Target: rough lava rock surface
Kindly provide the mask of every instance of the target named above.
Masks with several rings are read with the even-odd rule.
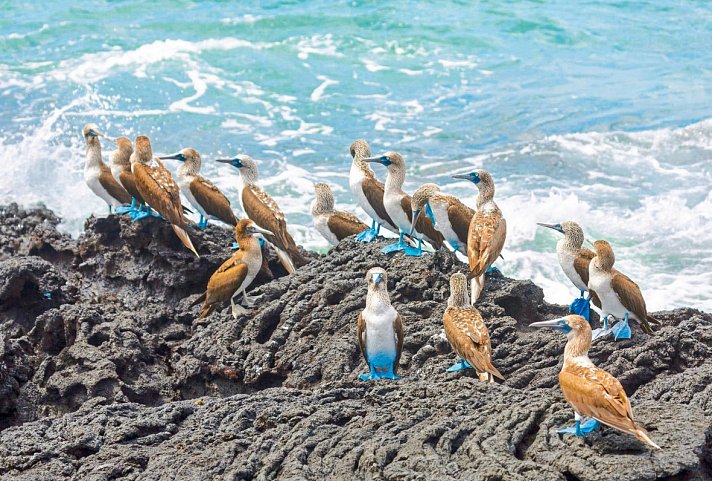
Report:
[[[157,218],[134,224],[124,217],[90,218],[77,241],[56,230],[59,220],[49,209],[24,209],[12,205],[0,208],[0,479],[15,480],[393,479],[552,480],[712,480],[712,315],[691,309],[655,313],[665,325],[650,337],[635,327],[632,341],[597,340],[591,351],[592,360],[618,377],[631,397],[636,418],[664,449],[654,452],[631,437],[606,428],[585,439],[558,436],[556,430],[572,423],[573,414],[562,398],[557,382],[566,337],[554,332],[532,331],[528,323],[564,314],[566,308],[544,303],[542,290],[530,282],[492,275],[478,305],[491,331],[495,363],[508,380],[498,384],[481,384],[471,372],[445,373],[456,359],[440,332],[450,273],[466,270],[450,253],[440,252],[419,258],[380,254],[383,241],[364,245],[348,239],[322,258],[309,252],[312,262],[288,277],[272,254],[251,292],[262,297],[250,313],[234,320],[227,305],[196,325],[197,308],[188,308],[219,264],[231,254],[232,231],[217,225],[193,234],[200,259],[181,247],[169,226]],[[355,339],[355,319],[365,300],[364,272],[377,264],[387,269],[392,302],[403,318],[406,332],[398,382],[360,382],[356,376],[365,370]]]

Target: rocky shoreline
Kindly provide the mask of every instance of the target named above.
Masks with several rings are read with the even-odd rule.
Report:
[[[88,218],[84,233],[76,241],[56,230],[59,220],[50,210],[0,206],[0,480],[384,479],[567,480],[712,480],[712,315],[688,308],[655,313],[664,326],[649,338],[634,326],[633,340],[594,342],[592,360],[618,377],[631,398],[636,417],[663,449],[654,453],[631,437],[606,428],[584,440],[556,435],[556,430],[571,423],[573,417],[556,384],[565,338],[556,332],[534,332],[527,324],[565,313],[565,307],[544,303],[542,290],[532,283],[493,275],[478,305],[491,331],[494,363],[507,379],[504,384],[482,385],[472,373],[445,373],[456,357],[440,334],[450,274],[466,267],[445,251],[417,258],[381,255],[379,241],[365,246],[349,239],[325,256],[307,253],[313,261],[288,277],[275,257],[270,259],[253,292],[262,296],[250,314],[234,320],[227,305],[196,326],[197,309],[187,307],[205,287],[208,277],[231,252],[232,231],[216,226],[193,235],[200,259],[182,247],[167,224],[156,218],[133,224],[126,217]],[[388,270],[391,299],[403,318],[406,330],[399,382],[360,382],[356,376],[365,370],[355,339],[355,318],[365,299],[364,272],[377,264]]]

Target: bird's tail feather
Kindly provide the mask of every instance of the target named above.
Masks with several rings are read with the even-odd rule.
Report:
[[[191,308],[205,301],[205,300],[207,296],[207,291],[205,291],[195,300],[191,303],[189,307],[191,307]]]
[[[173,224],[172,225],[173,229],[176,234],[181,241],[184,246],[193,252],[196,256],[200,257],[192,243],[187,233],[183,227]]]
[[[662,323],[660,320],[652,316],[648,315],[647,316],[647,321],[652,324],[660,326]]]
[[[633,434],[641,441],[656,449],[661,449],[661,447],[651,440],[646,430],[638,426],[637,425],[635,431],[631,434]]]
[[[295,273],[296,269],[289,254],[283,250],[275,246],[275,250],[280,261],[289,274]]]
[[[484,273],[478,277],[472,278],[471,283],[471,305],[475,304],[482,292],[484,287]]]
[[[213,304],[210,305],[206,306],[203,307],[203,308],[200,315],[197,319],[198,321],[203,319],[213,312],[214,308],[215,308]]]

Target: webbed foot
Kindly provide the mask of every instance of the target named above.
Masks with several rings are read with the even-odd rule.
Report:
[[[489,274],[492,273],[500,273],[501,275],[501,271],[495,266],[491,266],[487,268],[485,272]]]
[[[615,340],[624,339],[629,339],[633,336],[629,324],[629,316],[626,312],[625,318],[612,327],[611,331],[612,331]]]
[[[473,368],[472,367],[466,360],[460,360],[460,361],[454,364],[447,369],[447,372],[456,372],[461,370]]]
[[[600,328],[594,329],[592,333],[592,341],[610,334],[612,330],[609,326],[608,317],[607,315],[603,320],[603,326]]]
[[[577,298],[573,300],[569,307],[569,313],[579,315],[583,317],[588,321],[590,321],[590,298],[586,298],[582,296]]]
[[[356,235],[356,239],[363,242],[368,243],[372,241],[376,238],[377,234],[375,230],[371,228],[369,228]]]
[[[388,245],[383,248],[382,247],[382,252],[386,254],[390,253],[404,250],[406,247],[410,247],[405,244],[401,242],[398,242]]]
[[[578,420],[576,421],[574,426],[563,429],[557,431],[558,434],[573,434],[579,437],[582,437],[591,432],[597,429],[601,425],[598,421],[594,419],[590,419],[583,424]]]

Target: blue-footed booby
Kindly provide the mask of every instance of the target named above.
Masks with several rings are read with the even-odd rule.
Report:
[[[405,179],[406,168],[404,159],[398,152],[388,152],[383,155],[362,159],[366,162],[376,162],[385,166],[388,170],[385,186],[384,197],[384,205],[387,213],[399,229],[399,241],[382,249],[384,253],[394,252],[402,249],[406,255],[415,256],[421,255],[423,236],[436,250],[443,247],[444,239],[441,233],[437,231],[429,217],[420,217],[415,223],[415,231],[419,235],[417,247],[412,247],[403,242],[403,236],[411,231],[411,225],[413,221],[413,215],[410,196],[402,190]]]
[[[308,262],[299,251],[294,240],[288,231],[285,217],[278,205],[258,184],[259,173],[255,162],[249,155],[239,155],[230,159],[217,159],[217,162],[228,163],[239,170],[243,183],[240,195],[242,209],[248,217],[254,221],[256,225],[273,233],[267,240],[275,247],[278,258],[289,274],[295,272],[296,268],[304,265]]]
[[[574,427],[560,430],[561,434],[567,433],[582,436],[598,427],[600,422],[620,431],[630,434],[653,448],[660,449],[650,438],[647,432],[634,421],[630,402],[620,382],[606,371],[596,367],[588,357],[592,339],[592,332],[589,324],[582,316],[570,315],[564,318],[532,323],[530,327],[549,327],[565,333],[568,339],[564,352],[564,362],[559,377],[559,384],[565,399],[574,409],[576,422]],[[588,421],[581,425],[581,417],[590,417]]]
[[[372,226],[358,235],[357,239],[366,242],[372,241],[379,233],[381,225],[399,235],[399,230],[388,214],[384,206],[384,184],[378,181],[373,172],[364,159],[370,157],[371,153],[369,144],[365,140],[359,139],[351,143],[350,150],[352,161],[349,177],[350,188],[355,197],[358,204],[372,219]]]
[[[118,149],[111,155],[111,171],[113,176],[126,191],[132,196],[131,207],[121,207],[115,210],[118,213],[127,213],[134,218],[138,213],[140,208],[145,202],[136,188],[135,182],[131,168],[131,163],[130,159],[133,152],[133,147],[129,138],[125,137],[119,137],[114,140]]]
[[[192,307],[202,302],[203,304],[200,316],[197,320],[201,320],[207,316],[215,309],[216,305],[229,299],[231,303],[232,313],[235,318],[247,312],[242,306],[235,304],[235,299],[241,292],[244,305],[252,308],[253,302],[247,295],[246,290],[251,284],[260,270],[263,262],[262,250],[257,238],[266,235],[272,235],[272,233],[259,227],[251,219],[241,219],[235,227],[235,236],[240,248],[214,272],[209,280],[206,291],[190,305]]]
[[[99,137],[104,135],[99,130],[97,124],[89,123],[84,126],[83,131],[83,135],[87,145],[86,158],[84,170],[84,179],[88,187],[99,197],[105,201],[108,205],[110,214],[112,206],[115,209],[127,205],[131,203],[131,196],[114,178],[109,167],[103,162]]]
[[[588,288],[592,296],[594,292],[599,298],[601,305],[601,318],[604,324],[602,329],[597,329],[594,338],[600,337],[612,331],[615,339],[628,339],[632,336],[628,322],[630,318],[637,320],[645,333],[652,334],[652,330],[649,323],[660,324],[658,320],[648,315],[645,301],[638,285],[625,275],[613,268],[615,258],[612,248],[606,240],[599,240],[594,243],[595,255],[589,264]],[[618,323],[611,328],[608,327],[609,316],[620,319]]]
[[[463,274],[457,273],[450,276],[450,295],[447,302],[448,306],[443,315],[443,323],[446,336],[454,350],[462,360],[450,367],[447,372],[452,372],[468,368],[474,368],[480,380],[494,382],[494,376],[504,380],[504,378],[492,363],[491,358],[492,352],[488,330],[479,311],[474,307],[470,305],[467,286],[467,277]]]
[[[471,221],[468,232],[467,251],[470,269],[468,277],[471,281],[471,300],[473,304],[477,301],[484,287],[485,273],[501,253],[506,237],[506,222],[499,208],[493,199],[495,191],[493,179],[487,171],[479,169],[469,173],[455,175],[451,177],[471,181],[478,187],[479,191],[475,213]]]
[[[414,193],[411,199],[412,218],[416,220],[411,225],[411,235],[420,216],[425,215],[430,218],[433,224],[452,248],[467,256],[467,237],[469,226],[475,211],[467,206],[454,196],[441,193],[439,186],[432,183],[426,183],[419,187]]]
[[[174,231],[185,247],[191,250],[195,255],[199,256],[186,230],[188,227],[186,223],[180,199],[180,189],[165,166],[157,159],[157,166],[149,165],[152,157],[152,150],[149,138],[143,135],[138,135],[135,140],[134,152],[131,157],[131,167],[138,192],[148,205],[147,210],[154,209],[171,224]]]
[[[230,202],[214,183],[199,174],[201,163],[201,156],[195,149],[185,148],[176,153],[158,157],[162,160],[177,160],[183,163],[177,170],[177,182],[183,194],[200,215],[200,220],[196,227],[204,229],[208,228],[208,218],[216,219],[235,227],[238,221],[231,207]]]
[[[390,379],[399,379],[397,371],[402,350],[404,333],[401,318],[397,311],[391,305],[387,288],[387,272],[378,266],[369,270],[366,275],[368,290],[365,309],[359,313],[356,334],[361,352],[369,368],[369,374],[362,374],[358,377],[362,380],[369,380],[385,378]]]
[[[588,298],[584,298],[584,292],[588,292],[589,264],[595,253],[589,249],[582,247],[585,239],[583,231],[577,223],[570,221],[565,221],[558,224],[538,223],[536,224],[559,232],[565,236],[557,242],[556,250],[560,266],[565,274],[580,292],[581,296],[573,301],[569,307],[569,312],[580,315],[590,321],[590,303],[592,299],[595,306],[601,307],[600,301],[594,293],[590,293]]]
[[[369,227],[352,213],[334,210],[334,196],[328,184],[324,183],[316,183],[314,186],[316,196],[312,206],[312,216],[314,225],[317,229],[331,245],[336,245],[345,238],[362,232]]]

